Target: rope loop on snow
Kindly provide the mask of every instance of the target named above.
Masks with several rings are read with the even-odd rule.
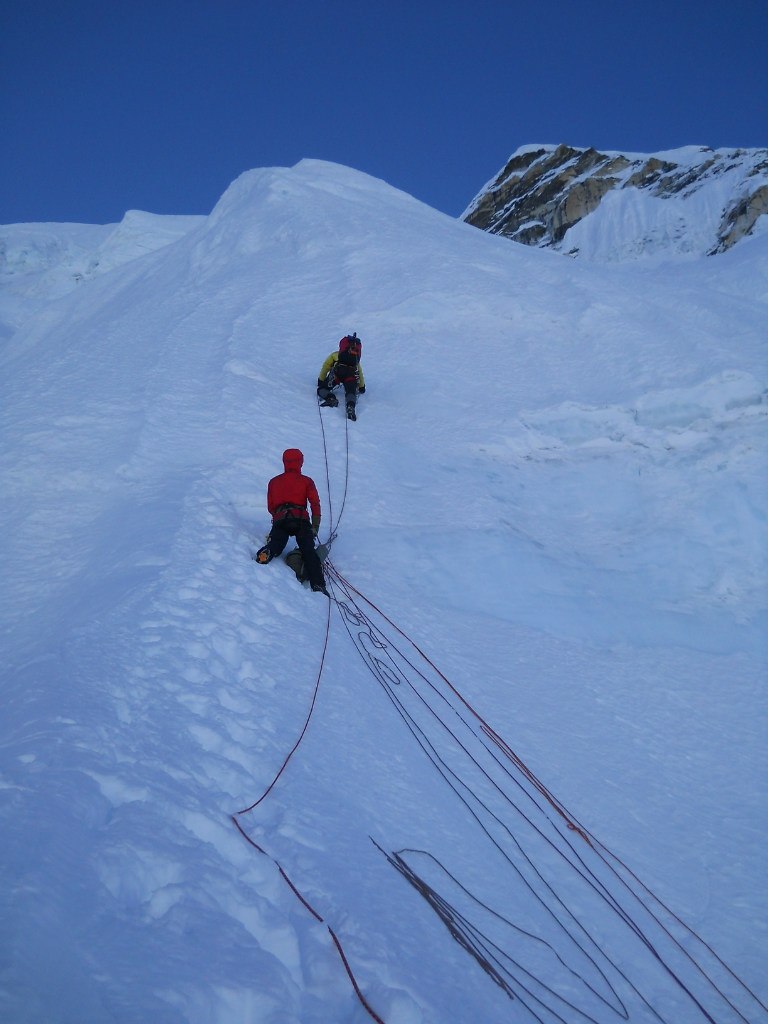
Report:
[[[343,576],[332,563],[326,561],[327,573],[348,635],[425,755],[545,912],[595,969],[615,1001],[611,1009],[625,1021],[629,1012],[597,960],[614,971],[661,1023],[677,1024],[662,1017],[609,953],[595,941],[527,854],[503,819],[451,768],[398,694],[404,685],[419,702],[416,706],[433,717],[448,735],[451,746],[462,751],[503,799],[577,876],[635,936],[708,1024],[716,1024],[716,1017],[702,1004],[703,995],[697,991],[704,982],[712,995],[720,999],[746,1024],[748,1019],[735,1004],[735,995],[722,990],[702,959],[709,955],[757,1006],[768,1011],[759,998],[692,928],[662,902],[628,867],[569,812],[467,700],[408,634]],[[518,802],[488,773],[449,722],[453,715],[468,730],[473,719],[478,730],[471,730],[492,759],[553,827],[556,821],[544,813],[547,805],[556,811],[566,831],[555,828],[555,841],[540,828]],[[475,948],[463,931],[459,915],[410,869],[405,870],[401,855],[386,855],[427,900],[462,946],[480,961],[482,942]],[[359,602],[371,608],[398,636],[402,637],[458,701],[458,707],[397,644],[376,625]],[[542,890],[534,888],[480,818],[487,817],[495,830],[502,829]],[[608,873],[612,888],[595,873],[579,851],[589,850]],[[674,956],[693,971],[693,981],[684,976],[679,965],[672,966]],[[637,909],[627,910],[616,893],[637,902]],[[687,933],[683,938],[677,937],[663,914]],[[577,834],[585,847],[573,845],[567,834]],[[537,1021],[541,1019],[517,990],[517,998],[522,1000]],[[688,947],[693,939],[700,947],[698,958]],[[637,916],[639,909],[648,917],[648,923],[641,926]],[[649,928],[658,929],[661,938],[651,940]],[[658,944],[661,940],[670,947],[663,956]],[[499,753],[518,774],[503,765]],[[604,1001],[582,976],[581,981]],[[557,910],[547,904],[541,894],[553,902]],[[538,803],[534,794],[544,799],[545,805]],[[536,982],[546,988],[541,978]]]

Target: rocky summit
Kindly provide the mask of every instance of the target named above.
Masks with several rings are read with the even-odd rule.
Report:
[[[690,257],[719,254],[747,237],[768,230],[768,149],[715,149],[693,146],[650,155],[607,152],[561,145],[520,147],[496,176],[482,189],[461,217],[470,224],[527,245],[549,248],[575,257],[614,262],[649,258]]]

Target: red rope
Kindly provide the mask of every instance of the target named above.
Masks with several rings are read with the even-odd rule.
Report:
[[[287,874],[279,863],[275,861],[280,873],[283,878],[300,901],[311,914],[321,923],[325,923],[321,916],[295,886]]]
[[[319,669],[309,709],[305,722],[298,738],[286,757],[277,773],[265,790],[257,800],[249,806],[234,813],[241,815],[251,811],[263,801],[275,785],[301,743],[307,730],[316,704],[329,638],[331,605],[329,600],[325,637]]]
[[[274,787],[301,743],[307,731],[316,703],[329,640],[331,609],[331,603],[329,599],[324,643],[317,677],[308,713],[298,738],[289,752],[275,776],[258,799],[249,806],[231,815],[231,819],[237,829],[247,842],[260,853],[268,857],[276,866],[281,876],[305,908],[318,922],[326,925],[356,994],[363,1007],[377,1024],[384,1024],[365,998],[353,973],[347,957],[337,936],[319,913],[303,895],[290,878],[280,863],[248,835],[239,822],[238,817],[250,812],[262,802]]]
[[[328,925],[328,930],[338,951],[351,982],[358,997],[362,1004],[374,1021],[378,1024],[384,1024],[384,1022],[369,1005],[362,993],[352,972],[341,944],[333,930]]]

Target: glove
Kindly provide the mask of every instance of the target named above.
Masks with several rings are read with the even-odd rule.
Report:
[[[359,388],[359,394],[364,394],[366,390],[366,389],[365,385],[361,385]]]
[[[319,531],[320,525],[320,516],[312,515],[312,529],[313,537],[317,537]]]

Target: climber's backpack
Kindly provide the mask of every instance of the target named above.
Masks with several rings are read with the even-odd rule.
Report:
[[[349,352],[352,355],[359,361],[361,357],[362,345],[361,341],[357,336],[355,332],[353,335],[342,338],[339,344],[339,353],[341,354]]]

